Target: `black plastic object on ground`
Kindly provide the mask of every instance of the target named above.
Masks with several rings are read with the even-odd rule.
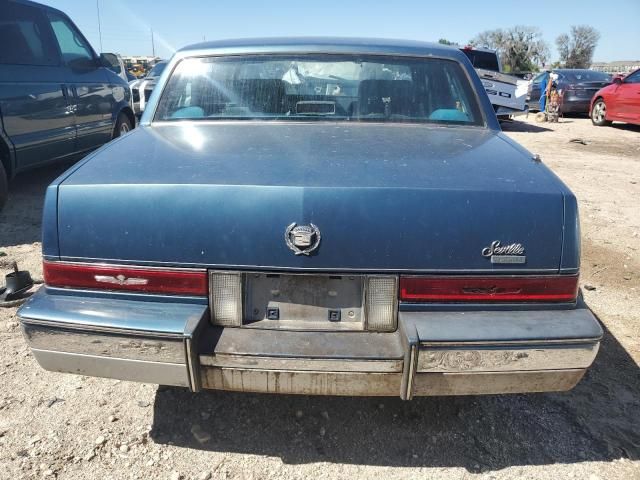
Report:
[[[21,272],[18,268],[17,263],[13,262],[13,267],[14,271],[5,276],[5,287],[0,287],[0,307],[6,302],[12,302],[17,301],[27,297],[27,292],[33,287],[34,283],[29,272],[25,270]]]

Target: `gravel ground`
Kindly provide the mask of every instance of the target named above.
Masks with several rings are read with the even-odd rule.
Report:
[[[497,479],[512,478],[640,479],[640,314],[637,307],[640,297],[640,127],[595,128],[585,118],[566,118],[556,125],[536,124],[532,118],[505,124],[504,131],[541,157],[576,193],[580,201],[583,236],[583,264],[581,282],[587,302],[603,323],[607,332],[595,365],[573,391],[561,394],[428,398],[414,400],[260,395],[211,392],[192,394],[185,390],[46,372],[38,367],[22,339],[14,308],[0,309],[0,478],[120,479],[141,478],[193,479],[222,478],[254,479],[341,478]],[[13,182],[9,202],[0,217],[0,274],[6,274],[13,259],[40,278],[40,224],[42,196],[46,185],[65,169],[61,166],[32,172]]]

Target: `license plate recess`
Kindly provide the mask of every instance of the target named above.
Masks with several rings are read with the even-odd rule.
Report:
[[[327,275],[248,273],[245,277],[245,286],[244,310],[245,326],[251,327],[270,328],[336,330],[362,330],[364,326],[365,277],[360,275]]]

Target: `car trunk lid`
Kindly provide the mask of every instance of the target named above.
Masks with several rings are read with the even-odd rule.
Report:
[[[58,188],[59,252],[63,259],[102,261],[135,264],[278,270],[349,271],[415,271],[452,272],[488,271],[557,271],[560,263],[563,229],[563,185],[541,164],[496,132],[481,128],[441,127],[414,125],[278,123],[257,122],[187,123],[140,128],[102,151],[70,175]],[[308,255],[296,255],[287,244],[284,233],[289,225],[316,225],[322,235],[318,248]],[[482,251],[496,241],[506,246],[517,242],[524,247],[525,263],[494,263]]]
[[[576,95],[580,97],[591,98],[597,91],[611,83],[607,81],[590,81],[586,82],[582,82],[569,84],[567,87],[567,91],[573,91]]]

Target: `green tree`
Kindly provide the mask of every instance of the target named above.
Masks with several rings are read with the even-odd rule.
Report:
[[[585,25],[580,25],[576,26],[572,26],[569,34],[563,34],[557,37],[556,44],[560,55],[560,59],[566,68],[587,68],[591,65],[594,52],[600,37],[599,33],[595,28]]]
[[[448,40],[444,38],[440,38],[438,41],[439,44],[441,44],[449,46],[458,46],[460,45],[456,42],[453,42]]]
[[[534,71],[538,69],[537,65],[543,65],[547,62],[549,55],[549,49],[538,28],[527,26],[515,26],[507,30],[499,29],[481,32],[472,39],[471,44],[475,46],[489,48],[497,51],[502,61],[504,70],[514,72]]]

